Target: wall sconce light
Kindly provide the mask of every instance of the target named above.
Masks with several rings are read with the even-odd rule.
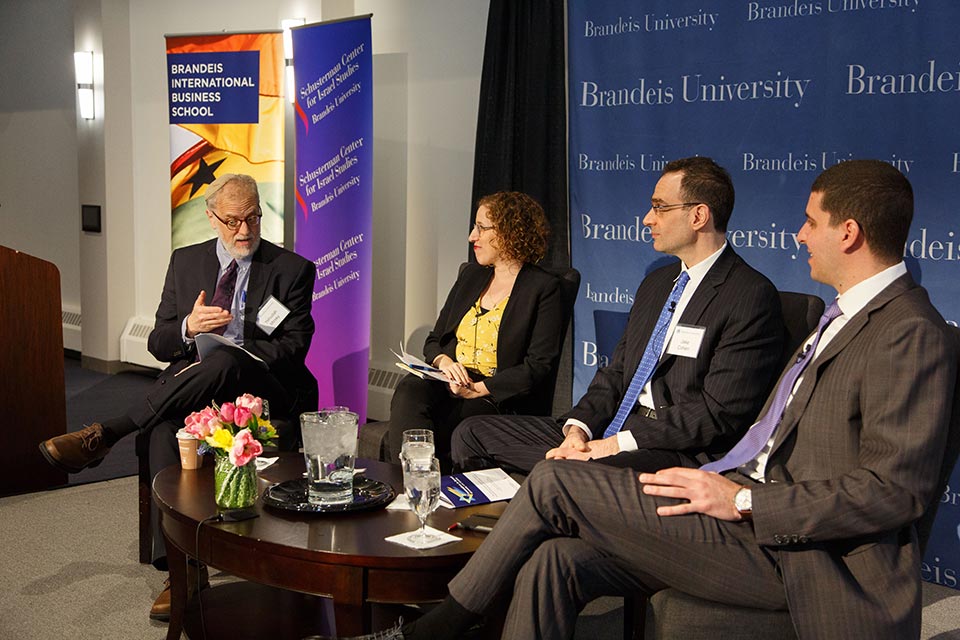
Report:
[[[93,120],[95,116],[94,81],[94,53],[90,51],[80,51],[74,53],[75,71],[80,112],[81,117],[86,120]]]
[[[303,25],[307,22],[305,18],[281,19],[281,27],[283,31],[283,43],[285,63],[285,67],[286,89],[289,102],[292,104],[296,102],[293,60],[293,53],[291,28]]]

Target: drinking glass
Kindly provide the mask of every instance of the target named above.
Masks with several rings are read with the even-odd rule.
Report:
[[[426,533],[425,526],[426,517],[438,507],[440,499],[440,469],[438,459],[430,457],[430,459],[420,458],[414,458],[406,459],[403,464],[404,488],[412,510],[417,516],[420,522],[418,541],[421,545],[435,540],[436,536]]]
[[[404,431],[402,435],[402,447],[400,455],[400,459],[402,463],[411,459],[424,460],[433,458],[435,454],[434,433],[429,429],[410,429]]]
[[[301,432],[307,470],[308,502],[312,504],[326,505],[345,504],[353,500],[353,473],[357,447],[358,415],[342,408],[328,409],[300,414]]]

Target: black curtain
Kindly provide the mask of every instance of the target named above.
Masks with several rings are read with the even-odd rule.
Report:
[[[480,93],[473,186],[473,206],[482,195],[505,190],[522,191],[534,197],[543,207],[550,222],[552,233],[550,247],[542,266],[570,267],[567,183],[564,0],[490,0]],[[476,211],[471,210],[471,225]]]
[[[523,191],[534,197],[544,208],[552,229],[550,246],[542,265],[558,268],[570,268],[567,173],[564,0],[490,0],[480,92],[473,186],[473,205],[482,195],[505,190]],[[572,327],[566,335],[554,396],[553,416],[567,412],[571,404],[572,372]],[[471,225],[476,214],[472,208]]]

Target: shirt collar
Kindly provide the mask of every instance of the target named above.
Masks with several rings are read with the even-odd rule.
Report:
[[[874,298],[888,286],[908,272],[904,262],[900,262],[868,278],[852,287],[838,297],[837,302],[844,316],[850,318],[860,311]]]
[[[717,251],[695,265],[689,268],[681,260],[681,271],[687,271],[691,283],[699,284],[719,258],[722,253],[727,247],[727,243],[725,242]]]

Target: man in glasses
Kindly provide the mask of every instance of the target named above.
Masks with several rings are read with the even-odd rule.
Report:
[[[311,262],[260,238],[261,210],[257,182],[248,175],[228,174],[217,178],[206,190],[206,215],[218,238],[173,251],[147,349],[158,360],[169,363],[145,397],[134,403],[126,414],[40,443],[40,450],[49,463],[70,474],[98,464],[120,438],[137,431],[150,431],[150,463],[152,474],[179,461],[175,435],[186,416],[214,401],[223,404],[246,392],[268,399],[273,415],[294,415],[317,406],[317,382],[304,363],[314,330],[311,309],[315,270]],[[198,358],[196,336],[213,333],[243,348],[220,348]],[[166,551],[154,516],[154,564],[163,567]],[[169,591],[165,590],[151,611],[152,619],[169,618]],[[297,435],[280,432],[281,447]]]
[[[460,424],[451,439],[454,464],[464,470],[498,467],[525,474],[542,459],[598,459],[605,463],[647,471],[673,466],[695,466],[725,452],[742,434],[743,425],[756,414],[779,369],[784,333],[778,294],[771,282],[744,262],[726,243],[725,233],[734,205],[734,187],[727,171],[707,157],[691,157],[668,163],[655,187],[643,224],[649,229],[655,251],[680,259],[649,273],[638,287],[627,325],[608,366],[598,371],[581,401],[560,419],[535,416],[488,416],[469,418]]]

